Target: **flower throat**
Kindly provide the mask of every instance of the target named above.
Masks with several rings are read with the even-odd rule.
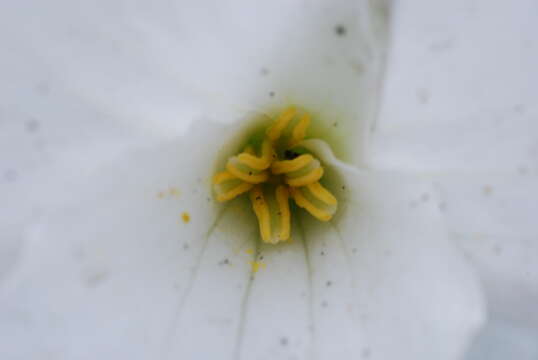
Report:
[[[266,130],[262,141],[255,145],[251,144],[246,146],[241,153],[227,159],[226,170],[216,173],[212,180],[217,201],[222,202],[228,201],[248,192],[252,207],[258,220],[261,239],[265,242],[275,244],[279,242],[289,240],[291,229],[291,217],[289,201],[291,197],[296,205],[304,209],[320,221],[329,221],[337,210],[337,199],[320,182],[324,173],[321,162],[300,145],[306,136],[311,119],[310,115],[304,112],[299,114],[293,106],[281,113],[273,124]]]

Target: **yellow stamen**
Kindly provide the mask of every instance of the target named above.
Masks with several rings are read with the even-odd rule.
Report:
[[[291,222],[291,218],[289,206],[289,193],[285,186],[279,186],[276,190],[276,197],[278,205],[279,210],[281,230],[280,229],[279,239],[283,241],[289,239],[290,233]]]
[[[257,217],[259,224],[260,234],[264,242],[269,242],[270,240],[271,233],[269,208],[265,200],[261,186],[257,185],[251,190],[249,194],[253,209]]]
[[[217,199],[219,202],[223,202],[228,201],[240,195],[249,191],[254,185],[249,183],[243,182],[242,182],[237,186],[225,193],[217,195]]]
[[[249,183],[243,182],[227,171],[223,171],[218,173],[214,176],[212,181],[215,186],[215,190],[217,194],[217,201],[222,202],[230,200],[250,190],[254,185]],[[223,184],[229,182],[228,186]],[[218,186],[223,185],[225,186]]]
[[[306,135],[306,131],[308,127],[310,124],[310,115],[306,112],[301,118],[298,124],[294,127],[291,138],[289,144],[290,147],[294,146],[298,143],[303,140]]]
[[[295,178],[286,178],[286,183],[291,186],[294,187],[306,186],[307,185],[318,181],[323,175],[324,171],[322,167],[320,166],[303,176]]]
[[[304,154],[292,160],[274,161],[271,167],[272,174],[278,174],[287,173],[298,170],[303,167],[309,164],[313,159],[312,155],[308,154]]]
[[[230,173],[226,171],[222,171],[214,175],[212,180],[213,184],[217,185],[229,180],[235,179],[237,178]]]
[[[270,127],[267,132],[267,137],[272,141],[276,141],[280,136],[285,127],[286,127],[293,118],[295,116],[296,110],[294,107],[290,107],[283,112],[279,117],[273,126]]]
[[[247,166],[256,170],[264,170],[268,168],[271,164],[272,159],[273,151],[271,144],[268,140],[265,140],[262,145],[262,153],[261,157],[256,157],[254,154],[245,152],[241,154],[237,157],[239,161]],[[252,151],[254,150],[248,149]]]
[[[273,125],[266,132],[260,147],[249,145],[239,154],[228,159],[225,171],[217,173],[212,180],[217,200],[221,202],[230,200],[248,191],[252,207],[258,221],[260,236],[263,242],[275,244],[284,241],[291,241],[291,229],[290,196],[302,208],[321,221],[329,221],[337,210],[337,200],[330,191],[323,187],[319,181],[325,172],[319,160],[310,154],[302,154],[291,160],[279,159],[278,154],[285,154],[305,138],[311,119],[309,114],[303,113],[296,120],[297,110],[291,106],[280,114]],[[259,265],[253,261],[253,271],[257,271]]]
[[[326,189],[318,182],[316,182],[306,185],[306,186],[315,197],[325,203],[329,205],[337,205],[337,199]]]
[[[303,195],[300,189],[294,188],[290,188],[290,192],[292,197],[295,201],[298,206],[308,211],[308,212],[319,220],[324,222],[328,221],[332,218],[331,214],[323,210],[318,208],[307,199]]]
[[[264,182],[268,179],[269,175],[267,171],[256,173],[252,171],[247,172],[243,172],[239,169],[233,164],[229,161],[226,166],[227,170],[236,177],[246,182],[253,184],[258,184]]]

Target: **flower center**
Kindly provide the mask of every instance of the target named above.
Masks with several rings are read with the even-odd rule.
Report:
[[[267,129],[261,142],[249,145],[240,153],[228,159],[225,171],[219,172],[212,178],[216,197],[219,202],[228,201],[248,192],[252,206],[259,223],[260,235],[264,242],[275,244],[289,239],[291,228],[290,197],[299,206],[321,221],[329,221],[337,210],[337,199],[320,182],[324,174],[324,170],[319,160],[300,145],[305,138],[311,119],[308,113],[299,114],[293,106],[281,113],[273,124]]]

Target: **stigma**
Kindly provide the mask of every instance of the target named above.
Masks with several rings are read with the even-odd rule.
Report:
[[[311,119],[307,112],[299,113],[293,106],[282,112],[266,130],[262,139],[248,144],[240,153],[228,159],[224,170],[215,174],[212,182],[217,201],[225,202],[247,193],[258,221],[260,236],[263,242],[276,244],[290,239],[292,217],[290,209],[290,200],[319,220],[325,222],[331,220],[337,209],[337,199],[321,183],[324,172],[321,162],[299,144],[306,138]]]

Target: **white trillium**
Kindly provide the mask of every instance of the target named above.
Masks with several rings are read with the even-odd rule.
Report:
[[[27,108],[18,88],[10,92],[7,110],[14,118],[36,117],[59,133],[47,135],[55,140],[42,157],[22,165],[31,176],[10,184],[5,193],[10,209],[1,229],[0,348],[8,358],[25,359],[47,356],[60,358],[301,359],[360,358],[459,359],[485,318],[481,291],[471,269],[451,240],[448,229],[483,226],[453,215],[443,217],[443,202],[435,197],[465,186],[449,186],[462,180],[431,173],[435,170],[462,170],[452,157],[415,151],[413,136],[436,136],[403,121],[405,129],[381,122],[372,130],[378,104],[388,24],[381,7],[350,3],[208,4],[124,4],[112,1],[86,5],[65,2],[54,5],[35,3],[27,26],[10,39],[0,34],[16,51],[6,61],[21,62],[16,84],[38,81],[34,104]],[[223,160],[237,150],[229,141],[239,139],[244,123],[255,114],[278,111],[292,101],[311,111],[328,130],[322,135],[335,150],[336,157],[323,148],[317,148],[341,205],[333,222],[323,224],[296,212],[291,243],[273,245],[258,243],[257,222],[247,203],[236,201],[224,207],[213,200],[209,180]],[[11,4],[3,14],[4,23],[12,30],[23,12],[21,5]],[[387,103],[394,100],[399,79],[388,72]],[[458,195],[448,195],[463,213],[473,207]],[[388,68],[398,73],[396,46]],[[389,105],[380,118],[391,118]],[[429,165],[440,159],[445,169]],[[406,7],[402,6],[400,20],[405,22]]]

